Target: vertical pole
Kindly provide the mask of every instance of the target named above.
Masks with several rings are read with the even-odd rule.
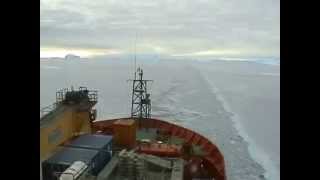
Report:
[[[143,86],[142,78],[143,74],[143,73],[141,69],[140,70],[139,74],[140,78],[140,82],[139,80],[140,84],[140,107],[139,112],[140,110],[139,118],[141,121],[142,117],[142,111],[143,105],[142,101],[143,97],[142,98],[143,94],[142,96],[143,90],[142,92]]]
[[[134,75],[134,79],[136,79],[136,43],[137,39],[137,35],[136,33],[135,42],[134,55],[134,70],[135,74]]]
[[[133,113],[134,103],[134,98],[135,84],[136,80],[133,80],[133,84],[132,93],[132,100],[131,113],[131,118],[133,118],[133,115],[134,111]]]

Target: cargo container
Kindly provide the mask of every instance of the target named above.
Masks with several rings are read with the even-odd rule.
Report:
[[[113,123],[114,131],[114,136],[115,144],[118,144],[116,145],[124,147],[128,148],[132,148],[135,146],[136,138],[136,124],[134,120],[130,119],[126,120],[119,120]]]
[[[101,153],[97,150],[80,148],[66,147],[62,147],[60,150],[47,160],[43,161],[42,165],[43,173],[43,180],[57,180],[59,176],[58,175],[63,172],[71,165],[76,161],[81,161],[88,165],[89,171],[92,175],[97,175],[102,168],[107,164],[110,159],[106,153]]]
[[[96,134],[85,134],[78,137],[70,142],[65,144],[64,146],[67,147],[80,148],[87,149],[91,149],[99,151],[99,156],[108,158],[105,160],[104,158],[96,160],[99,161],[99,165],[103,166],[109,162],[112,156],[112,144],[113,138],[112,136]],[[104,167],[99,167],[102,168]]]
[[[94,134],[86,134],[78,137],[72,141],[66,144],[65,145],[65,146],[70,147],[75,147],[89,149],[100,150],[104,150],[110,152],[112,149],[112,142],[113,136]]]

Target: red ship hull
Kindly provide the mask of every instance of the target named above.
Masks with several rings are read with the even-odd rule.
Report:
[[[225,180],[227,179],[225,171],[225,165],[224,158],[217,146],[210,141],[205,137],[196,132],[178,125],[162,120],[151,118],[139,121],[138,129],[147,128],[154,128],[160,130],[158,131],[166,132],[168,135],[178,137],[184,140],[185,143],[196,145],[201,147],[202,151],[206,152],[205,156],[197,158],[193,157],[192,161],[195,165],[199,159],[201,161],[201,168],[205,168],[208,173],[208,177],[212,177],[216,180]],[[117,120],[121,120],[132,119],[130,118],[120,118],[118,119],[100,120],[92,123],[92,127],[93,131],[105,134],[114,134],[114,124]],[[192,175],[187,174],[184,179],[191,179]],[[186,173],[192,173],[191,171],[189,172]]]

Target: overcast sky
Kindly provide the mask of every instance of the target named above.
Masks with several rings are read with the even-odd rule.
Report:
[[[136,48],[137,53],[161,54],[179,57],[184,56],[190,57],[197,56],[246,57],[279,57],[280,47],[280,0],[40,0],[40,41],[41,45],[40,56],[63,56],[67,53],[74,53],[84,56],[89,56],[109,54],[122,54],[134,52],[134,42],[137,34]]]

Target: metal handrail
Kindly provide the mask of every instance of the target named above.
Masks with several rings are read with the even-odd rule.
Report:
[[[40,109],[40,121],[42,117],[48,114],[57,108],[58,104],[59,104],[64,101],[66,96],[67,92],[69,92],[73,91],[73,89],[69,90],[68,88],[64,88],[59,90],[56,92],[56,102],[48,106],[44,107]],[[98,98],[98,91],[96,90],[90,90],[90,91],[85,87],[79,87],[79,90],[77,91],[87,91],[88,93],[89,102],[97,102]]]
[[[97,102],[98,98],[98,91],[96,90],[91,90],[93,91],[88,91],[88,93],[89,101],[93,102]]]
[[[40,109],[40,121],[42,117],[48,114],[57,108],[57,104],[59,103],[56,102],[48,106],[44,107]]]

